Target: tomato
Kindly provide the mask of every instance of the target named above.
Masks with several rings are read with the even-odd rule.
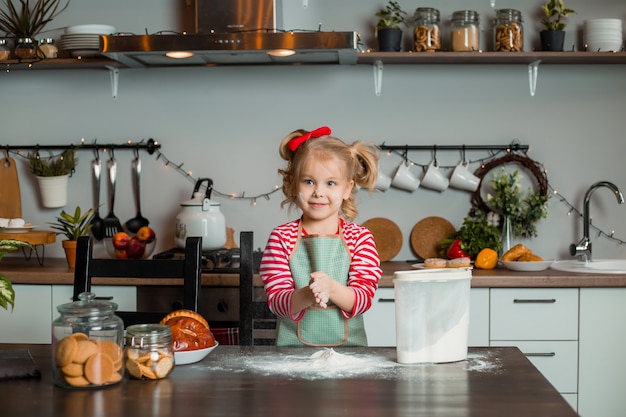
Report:
[[[453,259],[465,257],[470,259],[470,255],[464,253],[461,247],[461,240],[457,239],[450,246],[447,252],[447,255],[449,259]]]
[[[498,255],[496,251],[490,248],[483,248],[477,255],[474,264],[477,268],[482,269],[492,269],[496,267],[498,260]]]

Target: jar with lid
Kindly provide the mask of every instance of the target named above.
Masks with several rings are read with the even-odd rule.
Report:
[[[494,47],[495,51],[514,52],[519,52],[523,51],[524,41],[524,36],[522,16],[520,11],[513,9],[500,9],[496,11],[496,18],[494,34],[495,36],[495,42]]]
[[[54,38],[44,38],[39,41],[38,55],[40,58],[53,59],[58,57],[58,49],[54,43]]]
[[[118,383],[122,380],[124,371],[123,362],[124,357],[123,342],[124,322],[114,313],[117,309],[117,303],[96,299],[94,293],[81,293],[78,301],[57,306],[60,316],[52,322],[52,335],[53,379],[54,384],[63,388],[76,389],[92,389],[112,385]]]
[[[440,14],[438,9],[427,7],[423,8],[417,8],[414,15],[414,27],[413,31],[414,45],[414,51],[419,52],[425,51],[428,52],[433,52],[441,49],[441,33],[439,25],[440,21]]]
[[[17,58],[22,59],[32,59],[36,58],[36,51],[37,49],[35,43],[32,38],[18,38],[16,42],[15,50],[15,54]]]
[[[480,47],[479,40],[479,15],[476,11],[470,10],[462,10],[453,12],[451,19],[450,39],[451,51],[479,51]]]
[[[126,329],[125,350],[126,369],[131,377],[137,379],[153,380],[166,378],[170,374],[174,367],[174,356],[172,344],[172,334],[170,325],[158,324],[139,324],[130,326]]]
[[[7,40],[5,39],[0,39],[0,61],[4,61],[10,58],[10,50],[8,46],[7,45]]]

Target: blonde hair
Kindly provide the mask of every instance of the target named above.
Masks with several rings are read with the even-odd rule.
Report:
[[[348,145],[338,138],[331,136],[322,136],[309,139],[304,142],[293,152],[289,147],[289,141],[310,132],[300,129],[289,133],[282,141],[279,148],[280,156],[287,161],[287,168],[277,170],[283,177],[282,189],[286,198],[281,202],[281,207],[287,205],[292,208],[297,206],[297,188],[301,178],[301,174],[306,161],[310,158],[317,158],[321,160],[327,160],[336,159],[338,163],[342,163],[341,172],[345,174],[348,180],[353,180],[356,185],[370,191],[374,189],[378,173],[379,150],[377,146],[360,141],[356,141]],[[355,201],[355,195],[358,191],[358,187],[354,186],[348,199],[344,200],[341,207],[340,215],[349,221],[353,221],[358,213]]]

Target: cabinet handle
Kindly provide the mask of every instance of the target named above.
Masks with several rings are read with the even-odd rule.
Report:
[[[535,352],[537,353],[524,353],[525,356],[530,357],[552,357],[556,356],[556,353],[554,352],[545,352],[543,353],[539,352]]]
[[[513,302],[516,303],[556,303],[556,299],[514,299]]]
[[[378,299],[378,302],[385,303],[394,303],[395,301],[395,299],[393,298],[382,298]]]

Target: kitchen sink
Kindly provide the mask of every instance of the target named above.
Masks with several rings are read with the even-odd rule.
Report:
[[[555,261],[549,268],[566,272],[596,274],[626,274],[626,259],[596,259],[591,261],[586,262],[578,260],[567,260]]]

